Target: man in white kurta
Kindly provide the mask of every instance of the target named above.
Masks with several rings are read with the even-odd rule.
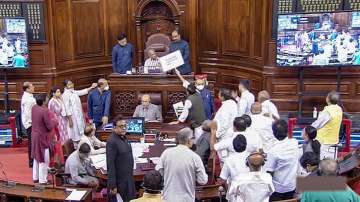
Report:
[[[68,118],[70,126],[70,128],[69,135],[73,142],[74,142],[74,146],[77,147],[77,143],[79,142],[81,137],[84,133],[85,126],[85,122],[83,112],[80,96],[86,95],[89,91],[97,86],[96,84],[92,84],[91,88],[87,88],[82,90],[74,90],[74,85],[71,80],[66,80],[64,84],[65,84],[65,87],[64,92],[62,96],[65,106],[66,114]]]
[[[220,141],[225,138],[232,137],[232,133],[228,133],[229,129],[231,130],[233,125],[233,122],[238,113],[237,109],[237,105],[235,101],[232,98],[230,90],[226,89],[220,89],[219,96],[222,102],[222,104],[218,111],[217,111],[213,120],[214,121],[215,121],[217,125],[216,138]]]
[[[278,110],[274,103],[272,102],[271,102],[269,93],[265,90],[258,92],[258,100],[261,104],[262,108],[262,114],[267,115],[269,115],[269,117],[278,120],[276,119],[280,119],[280,114],[279,116]]]
[[[248,80],[240,80],[239,86],[239,90],[241,94],[240,99],[238,103],[238,116],[242,116],[244,114],[250,114],[251,105],[254,103],[255,99],[254,95],[248,90],[249,88],[249,84]]]

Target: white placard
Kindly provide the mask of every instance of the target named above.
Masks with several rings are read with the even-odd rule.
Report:
[[[184,64],[184,61],[182,56],[180,50],[178,50],[169,54],[159,58],[162,68],[163,71],[166,72],[180,66]]]

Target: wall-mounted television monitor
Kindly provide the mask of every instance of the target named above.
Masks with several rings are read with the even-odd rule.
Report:
[[[300,14],[278,15],[277,40],[277,47],[276,62],[277,66],[338,66],[346,65],[344,66],[360,65],[360,12],[337,12],[333,13],[320,13]]]
[[[27,37],[26,22],[24,18],[0,18],[0,68],[29,68],[29,53]]]

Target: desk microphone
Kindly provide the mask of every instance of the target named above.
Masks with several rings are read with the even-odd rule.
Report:
[[[0,162],[0,167],[3,175],[5,178],[5,187],[10,188],[15,186],[17,184],[13,181],[9,181],[9,180],[3,168],[3,164],[1,163]]]
[[[222,202],[222,197],[225,190],[223,186],[219,186],[218,188],[219,194],[219,201]]]

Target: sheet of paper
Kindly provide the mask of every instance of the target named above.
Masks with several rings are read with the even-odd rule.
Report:
[[[75,201],[79,201],[83,198],[86,193],[86,191],[83,191],[73,190],[70,195],[66,198],[66,200],[73,201],[73,200]]]
[[[135,159],[136,163],[148,163],[148,162],[147,158],[137,158]]]
[[[175,138],[165,138],[167,139],[163,139],[162,141],[167,142],[175,142],[176,141]]]
[[[169,54],[159,58],[159,60],[161,64],[163,71],[166,72],[171,70],[184,64],[184,61],[182,56],[180,50],[178,50]]]
[[[105,167],[106,169],[106,154],[99,154],[97,155],[91,155],[90,158],[92,165],[97,169],[103,168]]]
[[[173,108],[177,117],[179,117],[181,112],[182,112],[182,111],[184,107],[184,106],[183,102],[179,102],[174,104],[173,103]]]

